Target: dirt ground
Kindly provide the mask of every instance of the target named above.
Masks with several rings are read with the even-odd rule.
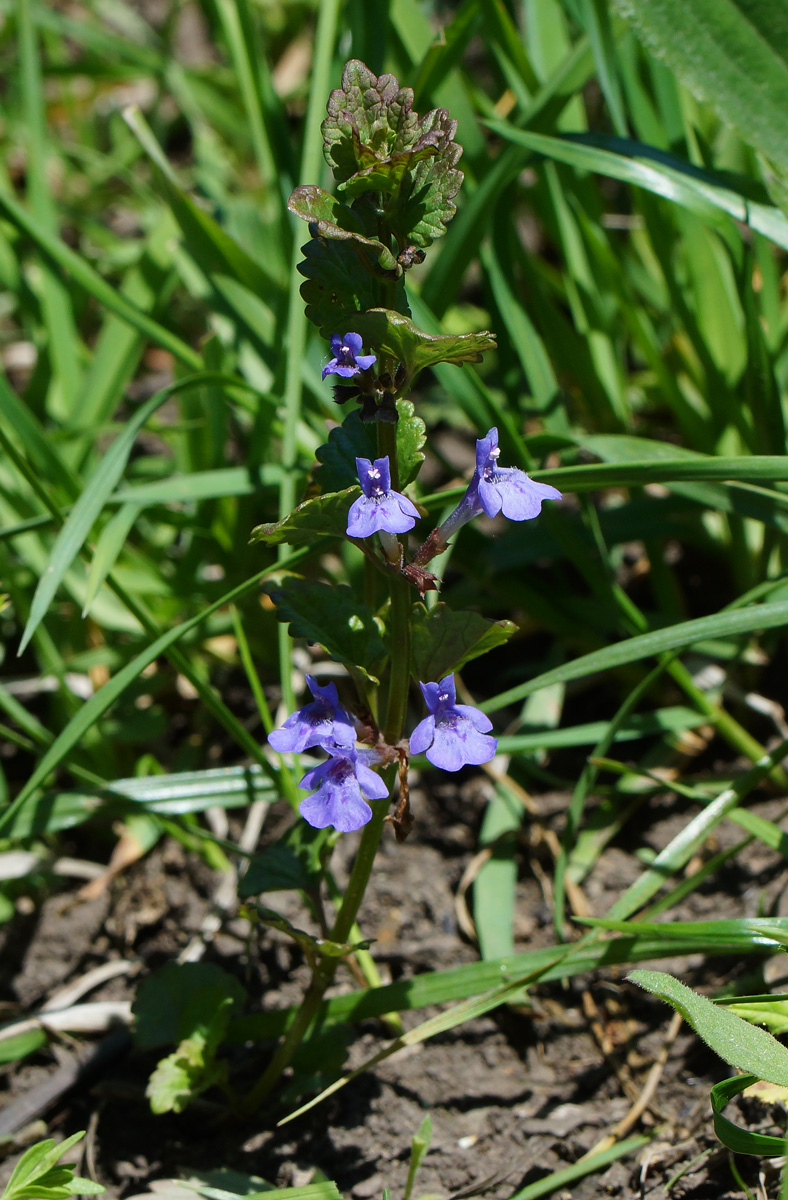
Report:
[[[238,1171],[283,1187],[307,1183],[316,1168],[356,1200],[403,1192],[412,1137],[429,1111],[434,1133],[414,1194],[482,1194],[502,1200],[550,1172],[569,1166],[599,1143],[628,1114],[668,1036],[672,1012],[623,981],[623,973],[604,972],[534,989],[529,1007],[505,1008],[399,1054],[279,1131],[272,1121],[217,1121],[217,1092],[179,1116],[153,1117],[143,1094],[156,1055],[136,1053],[122,1033],[105,1036],[103,1057],[87,1080],[64,1092],[57,1082],[80,1055],[93,1053],[99,1039],[64,1037],[20,1063],[0,1067],[5,1127],[58,1138],[88,1128],[79,1170],[94,1173],[113,1198],[146,1194],[153,1182],[196,1171]],[[177,957],[202,925],[216,880],[201,860],[168,841],[123,873],[98,899],[78,902],[78,884],[66,884],[36,907],[26,905],[2,932],[1,1017],[7,1020],[35,1010],[57,989],[106,961],[130,960],[134,970],[109,981],[85,999],[129,1000],[143,974]],[[475,850],[475,833],[484,807],[484,787],[476,780],[456,804],[417,792],[415,831],[402,847],[387,835],[361,919],[364,935],[376,938],[375,956],[386,979],[473,962],[479,951],[459,929],[458,888]],[[775,1161],[738,1157],[739,1182],[711,1127],[708,1087],[731,1072],[684,1026],[673,1042],[653,1100],[631,1131],[653,1135],[645,1150],[555,1194],[569,1200],[599,1197],[696,1200],[744,1197],[740,1179],[769,1198],[779,1191]],[[755,841],[672,915],[675,920],[782,914],[786,906],[784,860]],[[298,952],[280,935],[268,932],[249,944],[242,923],[232,913],[204,956],[237,975],[266,1008],[292,1003],[305,976]],[[518,950],[551,944],[550,861],[538,839],[524,838],[515,929]],[[630,847],[622,843],[606,851],[583,887],[592,910],[601,915],[640,869]],[[759,962],[696,958],[654,963],[700,988],[718,986],[760,969]],[[656,850],[667,843],[686,819],[683,802],[670,798],[654,803],[637,834]],[[372,1020],[355,1029],[348,1063],[356,1065],[380,1047],[387,1031]],[[736,1119],[775,1133],[779,1112],[746,1100]],[[231,1070],[250,1079],[266,1059],[260,1046],[231,1051]],[[265,901],[304,923],[295,894],[277,892]],[[564,796],[541,799],[544,826],[559,825]],[[21,1143],[5,1137],[0,1182],[6,1182]],[[340,878],[356,843],[347,836],[336,853]],[[272,810],[262,840],[272,837],[289,817]],[[741,839],[740,829],[723,826],[715,850]],[[785,802],[764,799],[758,810],[774,819]],[[779,958],[765,964],[767,980],[783,969]],[[79,853],[82,835],[78,830],[64,853]],[[231,1189],[237,1181],[225,1173],[212,1181]],[[405,1014],[410,1027],[430,1014]],[[47,1107],[41,1101],[42,1087],[54,1092]],[[756,974],[748,991],[764,990]]]

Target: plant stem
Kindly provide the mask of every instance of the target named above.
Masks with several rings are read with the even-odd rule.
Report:
[[[264,1073],[242,1102],[241,1111],[247,1115],[256,1111],[268,1096],[291,1061],[319,1010],[326,991],[332,981],[341,960],[337,957],[324,957],[316,966],[309,986],[289,1028]],[[382,801],[373,805],[373,816],[364,829],[346,892],[332,929],[330,941],[345,942],[353,926],[367,886],[383,829],[387,807]]]
[[[385,723],[383,729],[384,739],[388,745],[396,745],[402,736],[406,714],[410,680],[411,589],[409,583],[400,573],[390,574],[390,611],[389,618],[390,674],[388,698]],[[400,490],[395,425],[379,422],[378,427],[378,452],[381,457],[388,456],[389,460],[392,490]]]
[[[392,571],[389,577],[390,594],[389,643],[392,648],[388,697],[383,735],[387,745],[395,746],[402,738],[408,699],[410,675],[410,625],[412,608],[409,584],[403,576]],[[246,1115],[256,1111],[276,1085],[301,1044],[321,1005],[326,991],[333,979],[341,959],[336,957],[323,957],[314,968],[311,982],[289,1028],[264,1073],[242,1102],[241,1109]],[[371,875],[385,821],[387,806],[381,802],[373,805],[373,816],[364,829],[345,893],[330,934],[330,941],[345,943],[352,932]],[[399,478],[395,425],[380,422],[378,426],[378,453],[389,458],[392,489],[398,490]],[[394,772],[391,767],[388,773],[393,783]]]

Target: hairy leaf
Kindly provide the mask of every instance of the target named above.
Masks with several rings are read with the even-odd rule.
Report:
[[[347,516],[350,505],[360,492],[356,479],[356,488],[348,487],[344,491],[325,494],[305,501],[294,509],[288,516],[279,522],[257,526],[251,533],[250,543],[262,542],[271,545],[286,543],[294,545],[308,544],[326,536],[346,536]],[[355,478],[355,464],[352,472]]]
[[[279,619],[290,624],[291,634],[321,644],[333,659],[353,666],[372,682],[378,683],[377,674],[385,659],[386,653],[379,626],[370,608],[357,598],[352,589],[346,585],[339,586],[288,576],[282,584],[271,588],[269,594],[276,606]]]
[[[340,425],[332,429],[327,442],[317,450],[316,455],[320,464],[314,472],[314,477],[322,491],[333,492],[357,483],[356,458],[361,457],[373,460],[378,456],[374,425],[362,422],[358,411],[352,411]],[[414,405],[410,400],[401,399],[396,402],[399,419],[397,425],[397,452],[401,489],[415,478],[424,459],[423,449],[426,439],[426,428],[422,419],[416,415]]]
[[[463,149],[453,140],[457,125],[445,109],[432,110],[421,119],[413,110],[413,90],[400,87],[394,75],[375,76],[360,60],[350,60],[343,69],[342,86],[330,94],[327,117],[322,126],[325,156],[345,194],[356,196],[368,191],[382,195],[383,222],[402,246],[425,247],[442,234],[457,208],[452,201],[462,183],[462,172],[455,168]]]
[[[314,226],[314,236],[341,241],[353,241],[375,253],[380,268],[387,271],[401,271],[391,251],[379,240],[364,235],[361,221],[353,210],[318,187],[311,185],[301,185],[295,189],[288,201],[288,207],[293,213]]]
[[[783,171],[788,170],[788,131],[784,117],[788,102],[788,25],[784,4],[741,0],[615,0],[621,13],[631,20],[647,48],[670,67],[695,96],[709,103],[725,121],[735,126],[745,141],[756,148]]]
[[[441,363],[460,365],[467,362],[477,363],[482,361],[483,353],[496,347],[495,335],[488,331],[472,334],[450,335],[435,335],[424,332],[402,313],[382,308],[374,308],[354,315],[354,329],[361,334],[364,342],[380,352],[392,355],[414,375],[425,368]]]
[[[421,603],[414,605],[413,618],[411,659],[413,675],[423,682],[439,680],[448,674],[458,670],[467,662],[505,643],[518,627],[509,620],[493,621],[473,612],[454,611],[441,601],[429,610]]]
[[[707,1044],[727,1063],[775,1084],[788,1086],[788,1050],[770,1034],[738,1016],[728,1008],[718,1006],[666,973],[639,969],[629,973],[628,979],[658,996],[677,1010]]]
[[[306,316],[328,338],[333,333],[356,329],[356,315],[380,303],[381,285],[387,279],[377,268],[374,260],[358,241],[329,239],[317,236],[301,248],[305,258],[298,264],[298,271],[306,278],[299,291],[306,304]],[[395,304],[404,311],[409,311],[401,277],[395,283]]]

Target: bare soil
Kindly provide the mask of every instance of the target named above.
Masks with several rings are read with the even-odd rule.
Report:
[[[501,1200],[552,1171],[568,1167],[601,1142],[630,1111],[668,1034],[671,1010],[624,982],[622,973],[607,971],[534,989],[528,1005],[501,1009],[389,1059],[292,1124],[277,1130],[272,1118],[244,1123],[219,1120],[221,1096],[214,1092],[180,1116],[153,1117],[143,1092],[157,1056],[138,1052],[123,1035],[104,1035],[104,1058],[70,1090],[61,1086],[77,1058],[94,1054],[98,1039],[62,1037],[23,1061],[0,1068],[3,1120],[16,1136],[1,1142],[0,1184],[6,1181],[24,1139],[88,1129],[80,1170],[93,1172],[112,1198],[144,1194],[154,1181],[196,1171],[237,1170],[283,1187],[306,1183],[316,1168],[356,1200],[403,1192],[412,1137],[428,1111],[433,1121],[433,1140],[414,1194],[483,1194]],[[217,879],[201,860],[168,841],[120,875],[99,898],[85,903],[70,882],[21,912],[2,930],[1,1016],[6,1020],[33,1011],[58,989],[102,962],[133,960],[134,972],[111,980],[85,999],[129,999],[143,974],[177,957],[202,926]],[[361,917],[386,980],[477,960],[479,950],[458,927],[459,883],[475,852],[475,831],[484,805],[484,787],[475,780],[454,800],[417,793],[414,833],[402,847],[387,835]],[[631,1131],[653,1135],[643,1151],[556,1193],[568,1200],[602,1196],[725,1200],[746,1195],[711,1127],[708,1087],[731,1072],[684,1026],[673,1042],[653,1099]],[[238,976],[263,1008],[292,1004],[306,976],[299,952],[280,935],[264,931],[256,942],[246,940],[246,924],[232,913],[204,955]],[[689,898],[672,919],[703,919],[784,912],[785,860],[755,842]],[[552,944],[550,861],[539,835],[523,842],[516,922],[517,950]],[[624,842],[605,851],[583,888],[591,909],[601,915],[641,868]],[[656,963],[694,986],[714,989],[755,972],[747,990],[763,990],[762,963],[695,958]],[[655,849],[667,843],[688,818],[681,801],[665,799],[641,821],[637,836]],[[779,1177],[772,1161],[739,1157],[735,1166],[744,1182],[776,1197]],[[388,1035],[381,1022],[368,1022],[354,1029],[348,1064],[356,1066],[380,1047]],[[251,1081],[265,1062],[265,1048],[250,1046],[231,1052],[231,1071]],[[779,1112],[749,1100],[739,1112],[738,1120],[774,1132]],[[276,893],[265,901],[302,924],[306,919],[294,893]],[[544,797],[541,829],[559,825],[566,797]],[[345,872],[356,842],[347,836],[336,851],[337,875]],[[739,828],[724,826],[711,852],[741,839]],[[268,815],[263,843],[289,818],[275,811]],[[782,810],[781,803],[770,799],[757,808],[774,819]],[[404,1016],[409,1028],[430,1015],[422,1011]],[[85,851],[77,830],[66,853]],[[781,966],[775,958],[765,965],[770,979]],[[347,975],[337,986],[355,986]]]

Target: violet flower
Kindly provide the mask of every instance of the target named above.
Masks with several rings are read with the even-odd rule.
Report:
[[[346,709],[339,703],[337,689],[332,682],[321,688],[312,675],[306,674],[306,681],[314,700],[289,716],[281,729],[272,731],[268,738],[269,743],[278,753],[289,752],[300,753],[306,749],[316,746],[323,746],[332,742],[341,747],[353,746],[356,739],[355,729],[351,718]]]
[[[330,335],[330,349],[334,356],[322,369],[321,380],[331,373],[347,378],[357,375],[360,371],[369,369],[377,360],[375,355],[361,355],[362,339],[360,335],[354,332],[347,332],[342,339],[339,334]]]
[[[476,441],[476,469],[472,480],[464,496],[455,510],[439,528],[440,540],[444,545],[454,533],[471,519],[483,512],[490,518],[501,512],[509,519],[519,521],[532,519],[539,515],[543,499],[561,499],[561,493],[551,485],[533,481],[522,469],[498,467],[499,449],[497,428],[492,427],[485,438]]]
[[[308,771],[300,781],[301,788],[317,789],[299,804],[299,812],[306,821],[315,828],[333,827],[340,832],[351,832],[359,829],[371,819],[372,811],[362,795],[362,790],[371,799],[385,799],[389,793],[384,781],[366,764],[375,757],[373,751],[358,750],[354,747],[326,746],[325,750],[332,758]]]
[[[411,530],[420,514],[414,505],[407,497],[390,489],[391,482],[389,460],[388,456],[371,461],[363,458],[356,458],[357,471],[363,494],[351,505],[348,514],[347,537],[367,538],[377,532],[396,534]]]
[[[448,675],[438,683],[420,684],[430,714],[416,726],[410,738],[410,750],[413,755],[426,751],[426,757],[433,765],[448,771],[456,771],[466,764],[479,765],[492,759],[497,749],[497,740],[487,735],[492,726],[491,720],[474,707],[456,703],[456,694],[453,675]]]

